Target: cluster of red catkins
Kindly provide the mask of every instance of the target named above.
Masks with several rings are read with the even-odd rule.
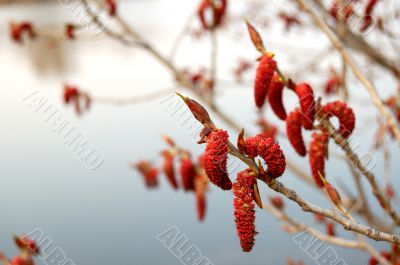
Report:
[[[351,108],[344,103],[339,101],[331,102],[322,106],[317,111],[313,88],[309,84],[305,83],[294,84],[292,81],[288,81],[287,87],[294,92],[298,97],[300,106],[296,108],[287,115],[283,102],[282,92],[285,86],[277,70],[277,64],[271,54],[265,54],[260,58],[258,67],[256,73],[254,91],[255,103],[258,108],[262,108],[267,99],[276,116],[282,120],[286,121],[286,130],[288,139],[295,150],[300,156],[306,156],[307,152],[305,144],[302,135],[302,129],[313,130],[315,118],[318,116],[322,119],[328,119],[334,116],[339,120],[339,127],[336,132],[344,138],[348,138],[351,134],[355,126],[355,116]],[[325,178],[325,158],[328,154],[328,149],[329,133],[323,130],[320,133],[314,132],[309,147],[309,161],[313,177],[318,187],[323,187],[323,183],[321,177]]]
[[[89,95],[79,90],[77,87],[69,85],[65,85],[64,87],[64,91],[63,98],[65,104],[73,104],[75,109],[76,114],[79,115],[85,110],[86,111],[90,109],[91,105],[91,99]]]
[[[23,236],[20,237],[14,236],[14,240],[16,245],[20,251],[20,254],[9,260],[8,259],[4,254],[0,252],[0,262],[1,262],[6,265],[34,265],[33,257],[39,255],[40,251],[39,252],[39,247],[36,243],[36,242],[32,240],[27,237]]]
[[[214,29],[221,25],[225,16],[227,8],[228,2],[227,0],[201,0],[197,10],[197,14],[203,29],[206,30]],[[207,12],[211,12],[212,16],[211,21],[207,21],[207,20],[206,16]]]
[[[339,0],[333,0],[330,9],[330,15],[334,18],[338,20],[339,20],[339,13],[343,14],[344,21],[346,21],[352,17],[356,13],[353,7],[353,2],[357,2],[355,1],[343,1],[343,5]],[[361,15],[362,19],[359,30],[363,32],[370,28],[373,23],[373,21],[372,14],[378,2],[378,0],[368,0]]]
[[[171,138],[165,136],[164,139],[167,144],[170,147],[160,153],[163,157],[162,170],[168,182],[174,190],[178,190],[180,186],[185,192],[191,192],[195,193],[198,220],[203,221],[205,217],[206,205],[206,195],[208,183],[208,180],[203,169],[199,163],[194,163],[191,156],[190,152],[180,149]],[[140,172],[143,177],[146,187],[150,188],[154,188],[158,187],[158,176],[159,172],[158,168],[148,161],[141,161],[134,166]],[[175,161],[176,156],[180,161],[179,172],[181,178],[179,183],[176,178]]]
[[[256,183],[256,172],[250,169],[247,169],[238,173],[236,180],[233,185],[229,177],[227,169],[228,147],[228,139],[229,137],[227,132],[219,129],[211,131],[205,136],[206,148],[202,160],[202,164],[208,177],[212,183],[224,190],[232,190],[234,194],[234,214],[237,231],[243,251],[250,252],[254,244],[254,238],[257,233],[255,229],[254,193],[254,186]],[[276,179],[284,173],[286,165],[285,157],[278,144],[276,144],[272,138],[266,137],[261,133],[244,141],[238,141],[239,150],[244,154],[254,158],[260,156],[268,167],[266,173],[271,177]]]

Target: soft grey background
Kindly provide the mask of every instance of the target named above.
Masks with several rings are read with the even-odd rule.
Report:
[[[156,235],[174,225],[215,264],[285,264],[288,257],[302,258],[308,265],[314,262],[292,242],[293,235],[287,235],[275,218],[261,210],[257,210],[257,229],[260,233],[253,251],[247,254],[241,252],[234,225],[231,193],[220,191],[212,187],[208,197],[207,220],[201,224],[196,220],[194,195],[173,191],[161,176],[161,188],[155,191],[146,191],[138,174],[128,167],[131,162],[147,157],[156,161],[160,150],[165,147],[160,137],[164,132],[176,139],[179,145],[189,148],[198,156],[202,149],[176,118],[172,118],[158,105],[164,97],[132,106],[116,107],[95,104],[87,115],[77,118],[70,107],[66,108],[61,102],[62,84],[67,81],[82,87],[97,95],[116,97],[131,96],[171,87],[170,75],[155,60],[139,50],[123,47],[119,44],[102,38],[62,44],[40,42],[19,46],[9,41],[7,23],[12,20],[30,19],[44,27],[55,29],[61,28],[64,22],[74,20],[74,16],[57,2],[48,5],[2,6],[0,12],[0,116],[1,123],[0,152],[0,249],[10,256],[18,253],[11,240],[11,234],[23,234],[39,228],[77,264],[179,264],[178,260],[156,240]],[[196,5],[195,1],[144,1],[122,2],[121,14],[166,54],[181,26]],[[39,115],[26,106],[22,99],[37,90],[59,109],[65,118],[77,126],[105,155],[105,161],[98,170],[89,171],[57,137]],[[327,42],[322,38],[303,32],[300,41],[296,30],[290,34],[281,34],[281,27],[263,33],[285,69],[297,68],[294,59],[287,58],[292,53],[311,54]],[[251,85],[241,88],[231,84],[219,87],[219,102],[224,110],[248,128],[254,129],[255,111],[252,102]],[[230,73],[238,58],[255,58],[256,54],[251,47],[242,24],[238,23],[237,28],[228,30],[229,37],[220,39],[220,74],[225,81],[231,78]],[[181,65],[196,66],[208,64],[208,40],[204,38],[197,42],[186,40],[181,54],[178,59]],[[374,109],[354,103],[359,119],[356,138],[368,151],[372,143],[374,131]],[[297,189],[301,195],[322,206],[329,207],[329,203],[287,172],[281,181]],[[344,164],[340,160],[331,159],[328,164],[328,176],[337,178],[352,187],[349,174]],[[334,247],[338,254],[349,264],[365,264],[368,259],[363,253]],[[313,225],[312,217],[303,213],[289,202],[288,212],[297,219]],[[308,170],[307,160],[296,157],[284,138],[281,143],[289,158]],[[377,85],[393,87],[393,80],[382,75]],[[361,102],[367,98],[362,89],[354,84],[354,93]],[[373,172],[382,172],[382,153],[375,153],[377,164]],[[293,40],[298,43],[296,50],[288,50]],[[264,197],[273,193],[261,186]],[[392,157],[396,160],[398,153],[394,144]],[[396,172],[399,168],[394,162],[392,172]],[[294,98],[288,95],[290,104],[294,104]],[[233,38],[236,31],[241,42]],[[231,132],[233,140],[237,132]],[[241,5],[233,5],[237,10]],[[383,244],[375,244],[381,249]],[[339,234],[345,236],[339,228]]]

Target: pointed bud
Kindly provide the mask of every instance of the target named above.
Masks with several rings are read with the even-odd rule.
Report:
[[[258,185],[256,180],[255,183],[253,185],[253,192],[252,194],[254,202],[255,202],[260,209],[264,208],[263,207],[262,201],[260,195]]]
[[[237,142],[237,146],[239,150],[242,154],[247,155],[247,151],[246,144],[244,138],[244,129],[242,129],[239,134]]]
[[[196,101],[187,97],[184,96],[178,93],[176,93],[177,95],[181,97],[192,113],[197,120],[204,125],[213,125],[213,123],[206,109],[200,104]]]
[[[266,49],[265,48],[261,37],[257,30],[246,20],[245,20],[251,40],[256,49],[261,53],[264,54],[266,53]]]

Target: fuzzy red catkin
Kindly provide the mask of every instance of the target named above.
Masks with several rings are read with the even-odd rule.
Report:
[[[182,185],[184,191],[190,191],[194,190],[194,186],[195,170],[193,163],[190,157],[188,155],[187,157],[183,157],[181,160],[180,170]]]
[[[306,154],[306,149],[302,135],[302,116],[301,112],[299,108],[297,108],[289,114],[286,119],[286,130],[288,138],[291,144],[297,153],[301,156],[305,156]]]
[[[251,251],[255,241],[254,238],[257,233],[255,229],[255,215],[253,197],[252,195],[253,191],[253,185],[255,182],[255,173],[250,170],[251,169],[247,169],[238,173],[236,180],[233,185],[234,201],[233,199],[234,207],[234,213],[237,232],[239,237],[241,246],[243,251],[247,252]]]
[[[174,163],[174,159],[173,155],[169,152],[168,151],[164,151],[163,154],[164,158],[163,163],[163,170],[166,177],[170,185],[175,189],[179,188],[178,187],[178,186],[175,174]]]
[[[380,252],[380,255],[386,259],[388,261],[390,261],[392,258],[392,254],[388,252],[384,251]],[[371,257],[368,264],[371,265],[377,265],[379,264],[378,260],[375,259],[377,258]]]
[[[276,61],[268,55],[264,55],[260,60],[256,72],[254,91],[255,103],[258,108],[262,108],[265,102],[266,97],[268,94],[269,87],[274,73],[277,67]]]
[[[295,91],[299,99],[301,109],[303,116],[302,124],[305,129],[310,130],[313,128],[313,124],[315,119],[315,103],[313,90],[310,85],[309,85],[305,83],[301,83],[297,85],[296,84]]]
[[[197,216],[199,221],[203,221],[205,217],[206,202],[206,198],[205,193],[196,192],[195,196],[196,198],[196,202]]]
[[[326,116],[324,117],[329,118],[333,116],[334,116],[338,118],[340,123],[338,131],[339,135],[340,134],[345,138],[349,137],[352,133],[355,127],[355,116],[353,110],[349,107],[348,107],[346,103],[339,101],[335,101],[333,102],[327,103],[327,104],[321,107],[321,114]]]
[[[286,167],[286,161],[283,152],[280,148],[279,144],[275,143],[273,139],[265,137],[262,133],[257,135],[249,138],[245,141],[248,155],[254,158],[254,157],[261,156],[267,165],[267,172],[272,178],[276,178],[281,176],[284,172]]]
[[[67,39],[71,40],[75,39],[75,25],[71,24],[66,24],[65,27],[65,35]]]
[[[312,135],[312,139],[309,146],[309,161],[312,174],[313,178],[315,182],[318,187],[322,188],[325,185],[321,179],[320,174],[325,179],[325,158],[327,154],[329,137],[328,133],[318,133],[314,132]]]
[[[206,141],[207,145],[204,154],[201,159],[201,164],[205,170],[206,174],[212,183],[224,190],[230,190],[232,187],[232,183],[228,176],[227,169],[228,142],[229,137],[227,132],[223,130],[220,130],[212,132],[206,136]]]
[[[283,106],[282,94],[284,87],[283,83],[278,73],[275,72],[272,79],[269,89],[268,94],[268,100],[270,104],[272,109],[276,115],[276,116],[282,120],[286,120],[287,114],[284,105]]]

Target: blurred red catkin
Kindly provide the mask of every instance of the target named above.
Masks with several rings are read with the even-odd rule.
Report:
[[[341,81],[340,77],[336,76],[332,76],[334,77],[331,77],[326,81],[324,89],[324,93],[327,95],[337,94],[338,91],[341,85]]]
[[[175,174],[174,162],[174,158],[172,154],[168,151],[164,151],[162,154],[164,159],[163,162],[163,166],[162,164],[163,171],[169,183],[173,188],[173,189],[177,189],[179,187],[178,186]]]
[[[367,30],[372,24],[373,21],[372,14],[375,7],[378,2],[378,0],[369,0],[365,8],[363,19],[363,22],[361,26],[360,31],[363,32]]]
[[[149,162],[147,161],[140,161],[136,166],[136,167],[142,175],[146,186],[148,188],[156,188],[158,185],[158,169]]]
[[[266,120],[262,118],[257,121],[257,125],[261,128],[262,133],[265,137],[269,137],[273,139],[274,141],[276,138],[276,136],[278,132],[278,130],[277,126],[266,121]]]
[[[318,187],[322,188],[325,185],[321,179],[321,175],[325,179],[325,157],[327,156],[329,136],[327,133],[320,133],[314,132],[309,146],[309,161],[312,174],[314,180]]]
[[[285,205],[283,200],[281,196],[277,195],[275,196],[270,197],[270,201],[272,205],[278,209],[283,209]]]
[[[108,8],[108,12],[110,16],[115,16],[117,12],[117,5],[115,0],[106,0],[107,8]]]
[[[11,37],[14,41],[18,43],[22,43],[23,42],[22,38],[24,33],[27,33],[30,39],[34,39],[36,36],[36,34],[31,23],[29,22],[23,22],[19,23],[11,23],[10,26],[10,33]]]
[[[268,55],[264,55],[260,60],[256,72],[254,91],[255,103],[258,108],[262,108],[265,102],[272,79],[274,73],[277,67],[276,61]]]
[[[326,234],[330,236],[336,236],[335,225],[336,224],[332,222],[328,222],[327,224],[326,222]]]
[[[79,92],[78,88],[69,85],[65,85],[64,88],[64,103],[68,104],[69,103],[79,97]]]
[[[380,251],[380,255],[384,258],[389,261],[392,259],[392,254],[388,252],[384,251],[382,251],[381,253]],[[371,265],[377,265],[379,264],[378,260],[377,260],[373,257],[371,257],[368,264]]]
[[[192,191],[195,189],[194,188],[195,168],[189,154],[185,154],[181,159],[180,170],[182,186],[185,192],[186,191]]]
[[[318,223],[323,223],[325,221],[325,217],[322,215],[318,214],[314,214],[314,220]]]
[[[202,0],[197,10],[197,14],[201,24],[204,30],[207,30],[215,28],[221,25],[223,21],[223,19],[226,13],[228,2],[227,0],[221,0],[212,2],[211,0]],[[209,9],[210,10],[212,11],[212,20],[211,22],[207,22],[206,15]]]
[[[296,84],[295,91],[299,99],[301,110],[303,115],[302,124],[305,129],[310,130],[313,128],[313,124],[315,119],[315,103],[313,90],[310,85],[309,85],[305,83],[301,83],[297,85]]]
[[[202,174],[198,174],[195,178],[195,189],[196,203],[197,215],[198,219],[201,223],[205,218],[206,208],[207,204],[206,195],[208,183],[207,177],[206,176]]]
[[[232,183],[228,176],[227,169],[228,142],[229,137],[227,132],[223,130],[220,130],[209,133],[205,139],[207,144],[203,157],[202,155],[201,163],[207,175],[212,183],[224,190],[230,190],[232,187]]]
[[[254,158],[254,157],[261,156],[267,165],[267,172],[272,178],[276,178],[281,176],[284,172],[286,167],[286,162],[284,154],[279,145],[275,143],[273,139],[265,137],[262,133],[255,136],[246,139],[246,146],[248,155]]]
[[[306,149],[304,141],[302,135],[302,118],[301,109],[297,108],[289,114],[286,119],[286,132],[289,140],[291,144],[297,153],[301,156],[305,156],[306,154]]]
[[[269,89],[268,94],[268,100],[270,105],[276,116],[282,120],[286,120],[287,114],[284,105],[283,106],[282,94],[284,87],[283,83],[279,75],[275,72],[272,79]]]
[[[36,255],[40,254],[40,252],[39,247],[35,241],[25,236],[21,236],[21,237],[14,236],[14,241],[18,248],[21,250],[27,251],[30,255]]]
[[[25,258],[21,256],[17,256],[13,258],[10,261],[10,265],[34,265],[34,264],[33,260],[29,257]]]
[[[66,24],[65,27],[65,35],[67,39],[71,40],[75,39],[75,25],[71,24]]]
[[[205,217],[206,203],[206,198],[204,193],[202,193],[196,192],[195,196],[196,196],[197,215],[199,221],[203,221]]]
[[[245,252],[250,252],[254,244],[254,238],[257,233],[255,229],[255,214],[254,207],[252,191],[253,193],[253,186],[255,182],[255,173],[249,169],[247,169],[238,173],[236,180],[233,185],[234,201],[233,199],[234,207],[234,212],[236,227],[242,249]]]
[[[342,135],[345,138],[349,137],[352,133],[355,127],[355,116],[353,110],[349,107],[348,107],[346,103],[339,101],[335,101],[333,102],[327,103],[327,104],[321,107],[321,113],[324,117],[325,118],[329,118],[333,116],[337,117],[339,121],[340,125],[339,126],[338,133]]]

